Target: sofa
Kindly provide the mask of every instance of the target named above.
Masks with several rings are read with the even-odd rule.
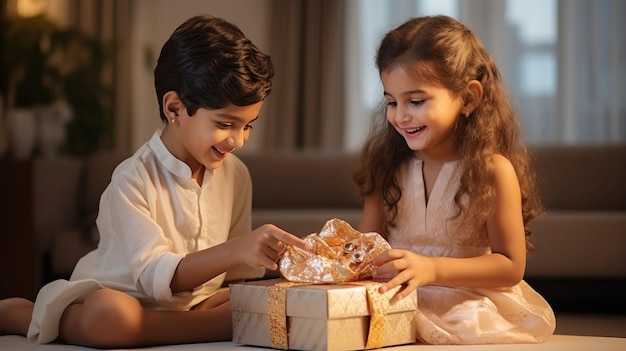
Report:
[[[550,301],[556,311],[604,313],[626,316],[626,264],[626,146],[571,146],[567,147],[543,147],[534,150],[534,164],[540,179],[540,188],[547,210],[545,214],[531,224],[537,249],[528,257],[526,279]]]
[[[593,312],[626,314],[626,303],[622,297],[626,295],[626,146],[544,146],[531,148],[533,166],[537,172],[540,189],[547,211],[531,224],[536,249],[528,255],[526,279],[550,301],[556,309],[565,309],[577,312]],[[280,153],[242,153],[238,155],[249,169],[253,182],[253,228],[265,223],[272,223],[299,236],[317,232],[328,219],[340,217],[356,227],[361,214],[361,204],[351,175],[358,156],[354,153],[284,152]],[[44,280],[69,276],[76,261],[97,244],[97,232],[93,224],[100,194],[108,182],[112,170],[124,156],[113,154],[102,154],[83,161],[79,181],[69,193],[79,193],[73,212],[77,214],[73,226],[62,228],[46,228],[47,232],[39,235],[46,258],[43,265],[48,268]],[[270,271],[266,277],[274,277],[279,273]],[[49,199],[52,208],[58,203]]]

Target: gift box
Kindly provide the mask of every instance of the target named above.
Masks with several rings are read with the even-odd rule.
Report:
[[[233,326],[233,341],[242,344],[280,349],[311,350],[359,350],[411,343],[415,343],[415,324],[414,317],[417,306],[416,292],[392,304],[388,301],[400,287],[381,294],[376,291],[380,283],[369,281],[354,282],[337,285],[330,284],[316,285],[289,282],[283,279],[270,279],[230,285],[230,302]]]

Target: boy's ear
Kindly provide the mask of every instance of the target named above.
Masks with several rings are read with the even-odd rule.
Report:
[[[163,109],[165,114],[170,120],[179,116],[179,112],[183,105],[178,95],[175,91],[169,91],[163,95]]]
[[[467,95],[464,100],[464,110],[469,114],[471,114],[482,100],[483,93],[483,89],[482,85],[479,81],[475,80],[471,80],[467,86]]]

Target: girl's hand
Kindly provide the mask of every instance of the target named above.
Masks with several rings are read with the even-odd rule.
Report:
[[[277,262],[285,251],[287,244],[296,246],[307,251],[311,249],[306,241],[271,224],[265,224],[254,230],[248,234],[233,240],[238,241],[233,253],[239,257],[241,262],[253,267],[258,267],[262,266],[273,271],[278,268]]]
[[[416,254],[408,250],[392,249],[383,253],[374,259],[372,263],[376,268],[372,271],[374,279],[390,279],[380,287],[380,292],[383,293],[398,286],[402,286],[390,301],[393,302],[401,299],[405,297],[418,287],[434,281],[435,273],[435,268],[433,260],[428,257]]]

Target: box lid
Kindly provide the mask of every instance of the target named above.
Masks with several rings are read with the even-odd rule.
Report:
[[[347,283],[339,285],[298,285],[288,288],[286,296],[286,315],[293,317],[303,317],[317,319],[335,319],[366,316],[370,314],[368,306],[366,287],[356,284]],[[268,288],[281,282],[287,282],[283,279],[272,279],[251,282],[230,284],[230,301],[232,310],[264,314],[268,313]],[[411,295],[389,306],[387,313],[393,313],[417,310],[417,299],[414,291]],[[389,291],[384,294],[385,298],[390,299],[400,287]]]

